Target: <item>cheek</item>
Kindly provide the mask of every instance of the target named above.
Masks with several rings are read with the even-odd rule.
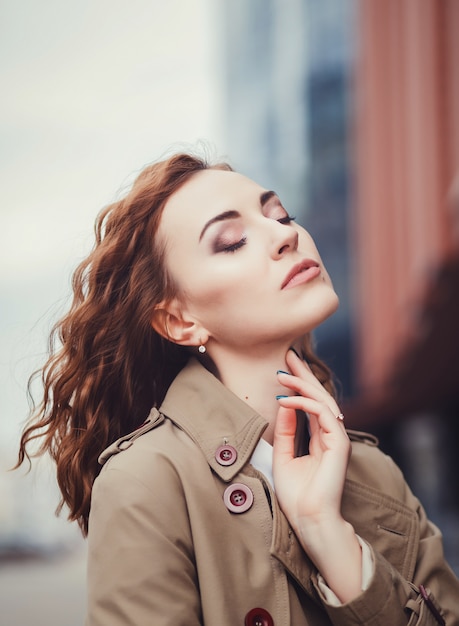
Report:
[[[242,277],[233,272],[203,271],[200,275],[191,277],[188,283],[184,285],[186,297],[189,303],[201,309],[205,309],[211,307],[216,308],[240,306],[242,302],[247,301],[248,293],[248,288],[247,281]]]
[[[171,278],[176,286],[179,298],[188,311],[203,320],[227,314],[239,315],[238,311],[247,307],[257,293],[256,301],[262,305],[261,301],[266,299],[265,288],[268,267],[260,261],[260,252],[243,249],[234,253],[222,253],[211,256],[206,252],[201,253],[184,242],[184,238],[180,238],[180,245],[175,237],[166,248],[166,265]]]
[[[169,265],[169,271],[178,289],[181,299],[187,306],[189,310],[197,313],[211,309],[219,309],[221,314],[221,308],[235,306],[247,298],[249,288],[247,278],[240,270],[237,263],[220,263],[211,259],[189,261],[189,258],[183,259],[176,257]]]

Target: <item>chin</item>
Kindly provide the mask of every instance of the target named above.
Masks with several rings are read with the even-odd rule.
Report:
[[[329,313],[328,313],[327,317],[329,317],[335,313],[338,310],[339,306],[339,298],[335,291],[333,289],[332,292],[330,299]]]
[[[333,294],[331,299],[333,300],[333,306],[332,313],[336,312],[336,311],[339,307],[339,298],[335,291],[333,289]]]
[[[314,321],[309,331],[313,330],[329,318],[338,310],[339,306],[339,298],[335,291],[331,288],[325,299],[325,296],[316,309],[316,313]]]

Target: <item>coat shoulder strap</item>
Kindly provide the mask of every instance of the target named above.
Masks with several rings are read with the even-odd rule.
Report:
[[[121,452],[131,446],[134,441],[139,437],[155,428],[164,421],[164,417],[156,408],[152,408],[149,415],[144,423],[134,431],[121,437],[114,442],[103,451],[98,458],[99,465],[104,465],[110,457]]]

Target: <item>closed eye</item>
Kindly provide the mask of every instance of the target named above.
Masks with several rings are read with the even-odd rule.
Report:
[[[279,223],[287,225],[296,220],[296,218],[297,217],[288,215],[286,216],[281,218],[277,220]]]
[[[241,248],[245,245],[247,241],[247,237],[243,237],[238,241],[234,243],[224,247],[221,251],[222,251],[226,253],[233,253],[237,250]]]

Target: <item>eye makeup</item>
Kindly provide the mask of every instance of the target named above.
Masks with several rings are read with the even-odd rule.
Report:
[[[264,204],[262,206],[263,215],[268,218],[274,219],[280,223],[288,225],[295,220],[295,216],[290,216],[282,204],[278,196],[273,192],[268,192],[271,194]]]
[[[206,231],[212,226],[214,231],[212,235],[210,244],[212,252],[215,254],[223,252],[228,253],[234,252],[246,245],[247,241],[247,236],[243,228],[244,225],[241,213],[232,209],[231,211],[226,211],[216,216],[207,222],[201,234],[200,240]],[[274,192],[266,192],[267,197],[265,201],[261,206],[263,216],[268,219],[274,220],[283,225],[288,225],[295,220],[295,216],[290,216]]]
[[[212,243],[212,250],[214,253],[225,252],[233,252],[240,248],[247,242],[247,238],[245,234],[241,231],[236,232],[235,229],[231,229],[233,232],[225,232],[218,234],[215,238]]]
[[[279,223],[287,225],[296,220],[296,218],[295,216],[291,216],[287,214],[286,216],[278,219],[277,220]]]

